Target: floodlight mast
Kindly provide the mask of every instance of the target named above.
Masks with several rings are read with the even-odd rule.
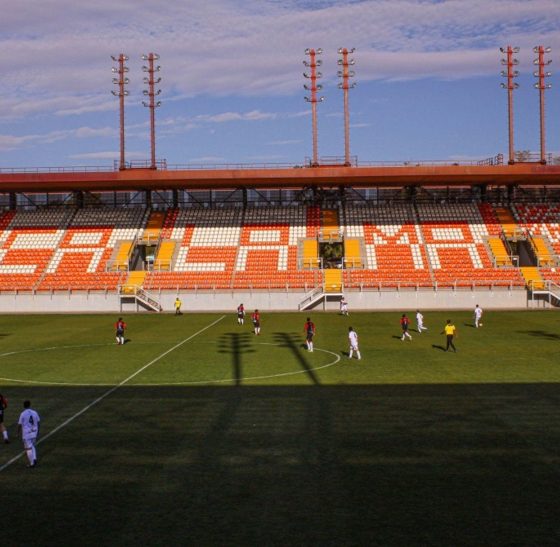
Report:
[[[317,79],[322,77],[322,74],[316,70],[318,66],[321,66],[322,61],[315,58],[322,53],[322,49],[318,48],[317,50],[307,48],[304,53],[309,56],[309,61],[303,61],[304,65],[310,69],[310,73],[303,73],[304,77],[310,79],[310,85],[304,85],[305,89],[311,92],[310,97],[304,97],[306,101],[311,102],[312,114],[312,129],[313,147],[312,166],[318,166],[318,161],[317,125],[317,103],[323,101],[324,97],[317,97],[317,91],[322,90],[322,85],[317,83]]]
[[[540,164],[546,164],[546,155],[545,142],[546,138],[545,133],[545,90],[551,88],[551,84],[546,83],[545,78],[550,77],[551,73],[545,70],[545,66],[547,66],[551,63],[551,59],[545,60],[544,55],[552,50],[550,47],[538,46],[534,46],[533,51],[538,54],[538,58],[533,61],[534,65],[538,65],[538,70],[532,74],[539,80],[534,85],[535,88],[539,90],[540,120]]]
[[[515,162],[514,139],[513,97],[513,91],[519,87],[519,84],[513,81],[519,74],[519,71],[513,69],[513,67],[519,64],[518,59],[513,58],[513,54],[519,52],[519,47],[508,46],[504,48],[500,48],[501,53],[506,53],[506,58],[501,58],[501,64],[506,66],[508,70],[500,72],[502,76],[507,78],[507,84],[501,83],[502,88],[507,89],[508,105],[508,135],[509,153],[508,164],[513,165]]]
[[[345,148],[345,165],[350,166],[350,149],[349,126],[349,95],[348,90],[356,86],[355,82],[350,84],[349,79],[355,76],[354,71],[349,70],[349,66],[354,65],[354,59],[348,59],[348,55],[354,52],[355,48],[348,49],[346,48],[339,48],[337,52],[343,56],[338,61],[338,65],[342,66],[342,70],[338,72],[338,76],[342,78],[342,82],[338,84],[338,87],[343,90],[344,104],[344,126]]]
[[[124,98],[130,93],[124,87],[129,83],[129,79],[124,75],[130,70],[124,63],[130,58],[126,55],[122,53],[118,57],[114,56],[111,56],[112,60],[118,63],[118,67],[112,67],[112,71],[114,74],[118,74],[118,78],[113,78],[113,84],[118,85],[118,91],[112,91],[112,94],[119,97],[119,114],[120,136],[120,151],[119,170],[123,170],[126,169],[125,156],[125,142],[124,107]]]
[[[154,66],[154,61],[159,60],[159,55],[154,53],[150,53],[147,55],[143,55],[142,59],[148,62],[148,66],[143,66],[143,71],[148,73],[148,77],[144,77],[144,83],[148,85],[148,90],[144,90],[143,93],[150,99],[147,103],[143,101],[143,106],[150,108],[150,144],[151,154],[150,169],[157,169],[156,161],[155,142],[155,109],[161,105],[161,102],[155,100],[155,96],[160,94],[161,90],[159,89],[155,92],[155,85],[161,81],[161,78],[154,78],[154,74],[160,70],[161,66]]]

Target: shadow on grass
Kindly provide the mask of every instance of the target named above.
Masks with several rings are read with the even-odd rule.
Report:
[[[440,345],[432,344],[432,348],[435,349],[441,350],[442,351],[446,351],[444,347]]]
[[[245,353],[249,353],[253,352],[249,341],[252,336],[246,332],[241,333],[233,332],[224,334],[219,343],[219,353],[231,354],[232,366],[232,376],[236,386],[241,386],[243,375],[243,371],[241,355]]]
[[[6,545],[23,545],[22,537],[39,537],[41,545],[224,545],[233,546],[262,545],[558,545],[558,482],[560,475],[554,456],[560,449],[556,412],[560,398],[558,384],[404,384],[400,385],[307,386],[167,387],[123,386],[90,408],[64,429],[38,445],[40,465],[36,471],[26,470],[24,455],[1,475],[3,496],[10,501],[10,525],[2,528],[2,542]],[[7,394],[14,400],[32,399],[44,418],[46,435],[107,391],[107,387],[87,388],[12,386]],[[0,450],[2,463],[22,452],[18,442]],[[33,488],[33,496],[21,495],[24,487]],[[27,536],[30,512],[33,516],[33,527]],[[523,515],[513,527],[512,515]],[[17,418],[10,416],[10,428]]]
[[[521,334],[527,334],[531,336],[542,338],[550,340],[560,340],[560,334],[550,332],[546,332],[543,330],[521,330],[523,331],[516,331]]]
[[[289,349],[312,382],[316,385],[320,385],[320,381],[302,354],[300,349],[301,347],[301,336],[292,333],[278,332],[273,334],[273,338],[276,342]]]

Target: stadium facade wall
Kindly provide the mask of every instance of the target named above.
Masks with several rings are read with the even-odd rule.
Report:
[[[479,290],[460,289],[377,291],[347,292],[345,296],[351,311],[386,310],[402,310],[469,309],[478,304],[485,309],[524,309],[543,305],[529,301],[526,290],[514,287]],[[130,302],[121,304],[119,295],[114,292],[74,291],[73,292],[31,293],[5,293],[0,295],[0,313],[118,313],[147,312],[145,308]],[[197,291],[199,292],[178,293],[183,303],[183,312],[233,312],[242,301],[249,312],[255,309],[275,311],[296,311],[304,296],[303,292],[235,291]],[[339,296],[331,296],[317,303],[308,311],[337,311],[339,307]],[[162,292],[158,296],[164,312],[173,312],[176,292]]]

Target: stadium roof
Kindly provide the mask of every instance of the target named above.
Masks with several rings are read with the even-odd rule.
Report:
[[[505,186],[519,185],[526,186],[560,186],[560,165],[544,165],[532,162],[509,165],[427,165],[423,164],[392,166],[336,166],[264,168],[218,169],[153,169],[97,170],[90,171],[68,168],[28,172],[0,172],[0,193],[16,192],[27,193],[65,192],[78,190],[89,191],[163,190],[176,189],[194,190],[211,189],[260,188],[264,189],[317,187],[332,188],[344,186],[357,188],[418,186],[435,187],[484,185]]]

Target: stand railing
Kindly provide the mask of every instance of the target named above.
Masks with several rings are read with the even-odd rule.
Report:
[[[163,311],[159,301],[152,294],[145,290],[141,286],[135,285],[124,285],[119,288],[119,293],[121,301],[126,298],[133,298],[147,307],[158,312]]]

